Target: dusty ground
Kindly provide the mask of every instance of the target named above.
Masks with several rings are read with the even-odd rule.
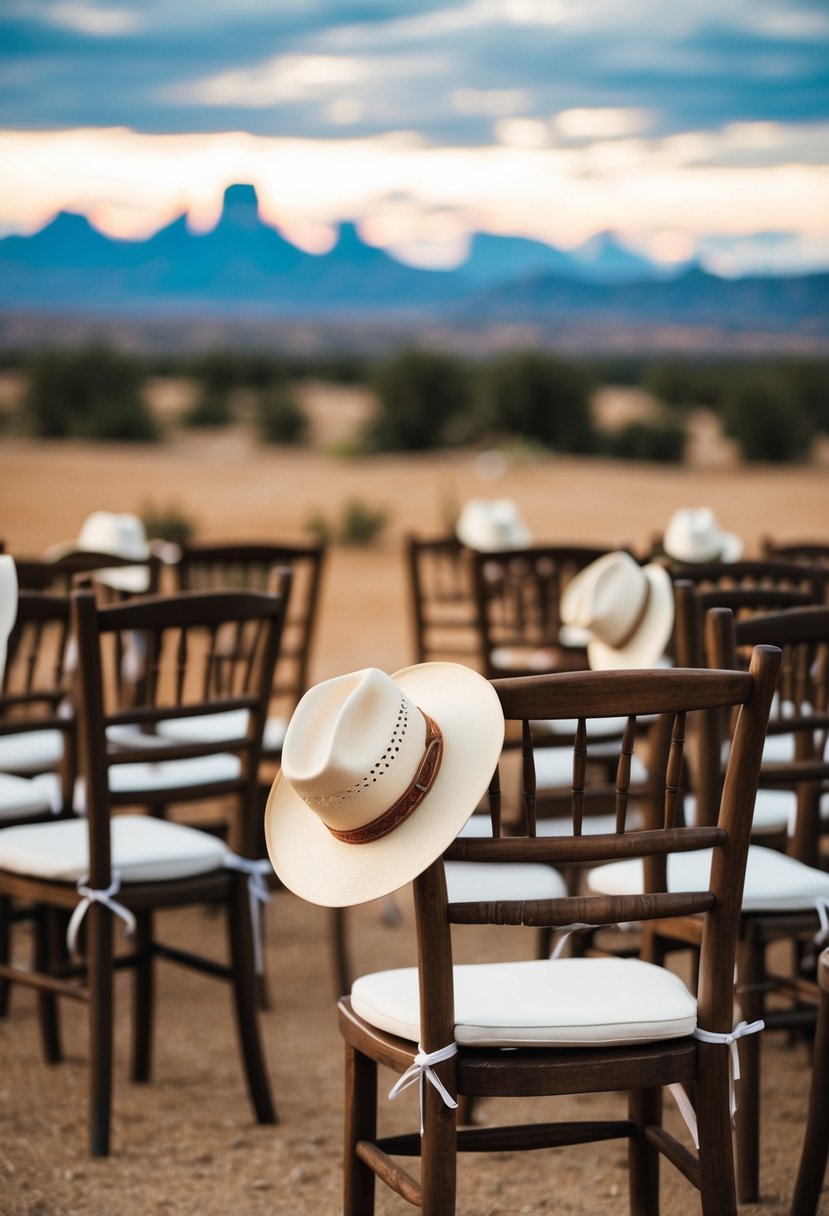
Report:
[[[741,532],[750,551],[764,533],[787,537],[824,535],[829,514],[829,479],[825,469],[663,469],[566,460],[511,459],[498,479],[483,481],[470,454],[346,462],[315,453],[259,450],[241,430],[226,435],[177,438],[157,450],[0,440],[0,532],[10,552],[33,553],[76,534],[91,509],[138,510],[146,503],[177,506],[194,517],[204,538],[298,538],[315,509],[335,516],[351,495],[389,511],[389,525],[379,546],[367,551],[336,549],[329,564],[314,678],[373,664],[392,670],[411,660],[399,539],[406,530],[438,531],[466,496],[514,496],[537,539],[577,539],[645,544],[678,506],[711,504],[725,528]],[[268,963],[277,1001],[261,1022],[281,1121],[275,1129],[252,1124],[240,1074],[228,997],[220,986],[161,965],[155,1081],[141,1088],[127,1082],[128,982],[120,982],[113,1156],[104,1162],[89,1162],[85,1148],[85,1030],[81,1008],[65,1008],[66,1064],[50,1069],[40,1060],[34,997],[17,990],[9,1020],[0,1025],[0,1213],[4,1216],[144,1216],[150,1214],[321,1216],[339,1211],[341,1052],[336,1026],[325,913],[281,891],[268,908]],[[462,1166],[460,1212],[467,1216],[511,1216],[515,1213],[617,1213],[626,1211],[624,1149],[611,1145],[469,1160]],[[802,1132],[808,1071],[805,1050],[770,1036],[765,1045],[763,1203],[747,1210],[760,1216],[786,1214]],[[375,904],[358,910],[351,919],[356,968],[364,970],[412,961],[411,913],[404,896],[402,926],[386,928]],[[224,952],[222,922],[197,910],[169,915],[169,939]],[[664,1211],[675,1216],[699,1211],[695,1194],[665,1166]],[[383,1113],[389,1127],[403,1129],[417,1117],[409,1094]],[[577,1103],[580,1116],[619,1107],[618,1099],[596,1097]],[[382,1195],[380,1214],[407,1211],[402,1201]],[[479,1115],[492,1122],[502,1116],[491,1103]],[[506,943],[496,938],[486,949],[501,952]],[[470,940],[461,939],[464,957],[472,957]]]

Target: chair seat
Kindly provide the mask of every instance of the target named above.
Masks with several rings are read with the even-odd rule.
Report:
[[[538,747],[535,752],[536,783],[539,791],[571,786],[573,778],[573,753],[570,747]],[[602,744],[598,743],[591,746],[588,737],[588,762],[592,759],[604,759],[619,756],[619,743]],[[635,753],[631,756],[630,781],[632,785],[644,783],[647,779],[647,768]]]
[[[229,850],[219,838],[183,825],[140,815],[123,815],[111,819],[112,870],[119,870],[122,883],[131,883],[174,880],[210,872],[222,867]],[[0,830],[0,869],[48,880],[75,882],[88,874],[88,825],[85,819],[66,819],[54,822],[11,827]]]
[[[8,772],[18,774],[33,774],[46,772],[57,767],[63,759],[63,733],[58,730],[46,729],[29,731],[0,737],[0,772]]]
[[[156,762],[129,763],[111,766],[109,770],[109,785],[112,793],[127,794],[132,792],[172,790],[236,780],[241,774],[241,760],[231,753],[216,753],[200,757]]]
[[[39,815],[55,809],[54,791],[47,782],[36,778],[31,779],[0,773],[0,821]]]
[[[449,902],[469,902],[507,900],[558,898],[567,894],[566,885],[560,874],[550,866],[539,864],[516,864],[457,862],[446,862],[445,868]]]
[[[759,789],[755,803],[752,824],[752,836],[775,835],[782,833],[790,833],[797,811],[797,798],[794,791],[781,789]],[[685,810],[688,823],[696,822],[696,799],[694,795],[687,795],[685,801]]]
[[[579,1046],[642,1043],[691,1035],[697,1024],[696,1002],[679,977],[658,966],[633,959],[577,958],[454,966],[455,1041],[472,1046],[515,1047]],[[356,980],[351,990],[354,1011],[372,1026],[416,1043],[421,1039],[417,968],[372,973]]]
[[[179,719],[164,720],[158,723],[157,732],[167,740],[189,743],[194,742],[220,743],[224,740],[245,737],[248,724],[248,711],[243,709]],[[274,716],[266,720],[263,738],[263,753],[280,753],[287,727],[287,719]]]
[[[749,850],[742,906],[743,912],[764,912],[807,911],[813,909],[817,899],[829,899],[829,873],[808,866],[775,850],[752,845]],[[629,859],[595,867],[586,874],[587,885],[594,893],[614,895],[635,894],[643,891],[643,872],[641,859]],[[669,892],[709,890],[709,874],[713,850],[669,855],[667,872]]]

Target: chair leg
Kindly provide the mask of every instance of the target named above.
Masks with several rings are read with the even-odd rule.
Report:
[[[422,1211],[423,1216],[455,1216],[456,1205],[457,1153],[457,1134],[456,1111],[446,1106],[442,1098],[432,1085],[426,1085],[424,1095],[424,1133],[421,1146],[421,1165]],[[451,1094],[457,1088],[443,1075],[443,1081]]]
[[[829,995],[823,994],[822,1004],[814,1046],[813,1069],[807,1122],[801,1158],[796,1181],[791,1212],[791,1216],[816,1216],[829,1156],[829,1092],[826,1079],[829,1072]]]
[[[696,1089],[696,1109],[700,1146],[699,1153],[702,1216],[737,1216],[737,1205],[729,1096],[730,1088],[730,1067],[729,1052],[722,1044],[701,1044],[699,1046],[699,1060]]]
[[[662,1092],[660,1088],[651,1088],[631,1091],[628,1098],[629,1116],[636,1125],[638,1133],[630,1138],[628,1150],[630,1208],[631,1216],[659,1216],[659,1151],[645,1140],[645,1129],[650,1125],[661,1125],[662,1113]]]
[[[739,1203],[753,1203],[759,1200],[759,1167],[761,1064],[761,1034],[745,1036],[740,1042],[740,1066],[741,1078],[738,1084],[738,1109],[735,1119],[736,1141],[736,1163]],[[738,942],[736,995],[742,1017],[749,1023],[763,1016],[764,1002],[761,986],[765,971],[765,951],[763,945],[746,938]]]
[[[54,970],[54,964],[65,951],[60,949],[60,926],[58,910],[41,905],[36,909],[34,925],[35,969],[44,974]],[[62,1052],[58,1006],[58,999],[55,992],[38,991],[38,1006],[41,1037],[44,1058],[47,1063],[56,1064],[62,1060]]]
[[[155,988],[155,975],[153,941],[153,915],[151,909],[136,913],[135,948],[136,960],[133,981],[133,1040],[132,1081],[139,1083],[147,1082],[151,1074]]]
[[[228,904],[228,924],[235,1013],[247,1084],[258,1122],[264,1124],[275,1124],[278,1120],[271,1093],[259,1032],[257,1005],[257,988],[254,961],[251,920],[246,876],[235,872],[231,877],[231,892]]]
[[[346,1042],[345,1047],[345,1117],[344,1140],[344,1187],[343,1210],[344,1216],[370,1216],[374,1212],[375,1194],[375,1173],[356,1156],[355,1147],[360,1140],[373,1141],[376,1137],[377,1101],[377,1064]]]
[[[100,903],[92,903],[86,915],[89,1005],[90,1111],[90,1152],[93,1157],[109,1156],[112,1094],[113,1030],[113,996],[112,913]]]
[[[347,932],[347,909],[335,907],[330,910],[330,941],[332,953],[332,959],[337,998],[350,992],[351,984]]]
[[[0,962],[6,964],[10,963],[12,902],[8,897],[1,897],[0,902]],[[11,982],[6,978],[0,976],[0,1019],[8,1016]]]

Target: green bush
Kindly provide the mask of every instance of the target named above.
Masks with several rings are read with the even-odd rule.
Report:
[[[385,527],[388,519],[388,511],[383,507],[373,506],[358,498],[354,497],[347,500],[341,508],[339,522],[333,522],[322,512],[318,510],[313,513],[306,522],[306,530],[323,543],[338,543],[350,546],[366,546],[372,544],[379,536]]]
[[[146,503],[140,513],[147,536],[150,540],[156,539],[179,544],[185,543],[192,539],[196,531],[196,527],[192,517],[175,504],[160,507],[152,503]]]
[[[380,405],[379,415],[368,429],[368,445],[380,450],[425,450],[441,447],[450,441],[452,424],[469,412],[472,400],[470,375],[465,363],[451,356],[433,352],[411,350],[396,355],[381,365],[376,373],[375,386]]]
[[[662,463],[682,463],[685,441],[685,430],[675,422],[650,423],[642,421],[632,421],[618,431],[607,435],[604,442],[606,454],[618,459]]]
[[[258,394],[256,401],[256,423],[259,434],[264,442],[291,445],[301,444],[308,436],[308,421],[303,409],[289,388],[275,383]]]
[[[42,351],[31,357],[26,366],[27,384],[24,413],[30,429],[37,435],[45,437],[72,437],[96,440],[151,441],[159,437],[158,427],[143,399],[144,369],[141,363],[128,355],[106,348],[89,348],[69,352],[53,350]]]
[[[815,431],[801,406],[774,376],[748,376],[737,381],[732,388],[724,406],[723,419],[726,432],[738,441],[745,459],[750,462],[786,463],[803,458]]]
[[[597,442],[589,410],[589,377],[580,366],[537,352],[525,352],[502,357],[483,371],[481,389],[482,421],[497,432],[539,441],[548,447],[570,453],[589,453],[596,450]]]

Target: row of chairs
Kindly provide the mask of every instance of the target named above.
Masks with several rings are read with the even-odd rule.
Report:
[[[139,1082],[150,1077],[155,960],[161,958],[226,979],[231,984],[245,1074],[256,1117],[263,1123],[277,1119],[258,1030],[257,999],[262,1000],[261,903],[268,895],[261,826],[263,745],[275,695],[296,697],[305,678],[323,558],[322,547],[245,546],[244,566],[221,545],[183,553],[172,594],[157,595],[161,565],[150,555],[143,570],[104,554],[67,554],[55,562],[22,560],[16,565],[21,578],[0,703],[0,794],[8,794],[0,827],[0,1001],[6,1013],[13,983],[36,988],[45,1056],[53,1063],[62,1057],[58,1001],[67,997],[88,1003],[90,1034],[90,1146],[93,1156],[109,1153],[112,1074],[112,990],[114,969],[131,968],[135,981],[132,1076]],[[154,921],[159,909],[197,903],[225,907],[230,962],[218,961],[157,940]],[[13,962],[13,924],[33,911],[36,949],[34,969]],[[167,818],[171,805],[218,803],[227,811],[215,826],[198,813],[190,825]],[[128,924],[133,948],[114,950],[112,912]],[[292,573],[285,558],[296,558],[303,601],[291,619]],[[121,571],[144,574],[125,588]],[[50,786],[42,779],[55,767],[61,778]],[[149,814],[112,813],[141,807]],[[275,758],[282,740],[272,732]]]

